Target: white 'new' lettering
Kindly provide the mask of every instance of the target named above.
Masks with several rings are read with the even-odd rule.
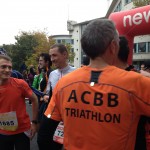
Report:
[[[147,15],[146,16],[146,11],[144,11],[143,14],[146,22],[148,23],[149,21],[150,16],[150,12],[149,10]]]
[[[146,23],[148,23],[150,18],[150,9],[147,14],[145,10],[143,13],[135,13],[137,14],[133,15],[133,17],[130,15],[124,16],[123,21],[124,28],[125,27],[127,27],[127,19],[128,21],[129,26],[132,26],[132,24],[138,25],[142,23],[143,17],[145,19]]]

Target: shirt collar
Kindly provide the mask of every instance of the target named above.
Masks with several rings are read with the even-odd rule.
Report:
[[[61,72],[67,71],[70,67],[68,64],[65,68],[59,69],[57,69]]]

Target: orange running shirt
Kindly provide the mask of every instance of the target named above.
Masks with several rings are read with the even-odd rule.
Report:
[[[0,115],[7,113],[15,112],[17,117],[18,125],[18,126],[17,130],[13,131],[1,130],[0,128],[0,134],[4,134],[9,135],[20,133],[26,131],[30,129],[30,120],[29,116],[26,111],[25,97],[26,98],[27,98],[31,97],[32,93],[32,91],[26,82],[23,80],[22,79],[10,78],[8,83],[6,85],[2,86],[0,86]],[[1,120],[0,119],[0,124],[1,126],[7,124],[7,126],[12,125],[11,120],[6,120],[6,122]],[[13,122],[13,117],[12,120]]]
[[[63,120],[64,124],[64,146],[65,150],[130,150],[134,150],[135,141],[137,126],[139,119],[140,115],[150,116],[150,94],[149,90],[150,84],[150,79],[143,76],[135,72],[128,72],[118,68],[111,66],[109,66],[101,70],[93,69],[87,66],[85,66],[65,76],[59,81],[54,90],[53,95],[45,114],[55,120],[59,121]],[[100,71],[98,82],[93,85],[89,83],[91,83],[91,71]]]

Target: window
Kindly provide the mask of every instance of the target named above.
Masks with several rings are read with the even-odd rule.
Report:
[[[148,42],[148,52],[150,52],[150,42]]]
[[[72,38],[71,40],[71,44],[74,44],[74,40]]]
[[[69,39],[65,39],[66,44],[71,44],[71,40]]]
[[[66,43],[65,39],[62,39],[62,43],[65,44]]]
[[[117,6],[114,12],[118,12],[122,10],[122,1],[120,1],[120,2]]]
[[[142,43],[138,43],[138,52],[140,53],[144,53],[142,52],[146,53],[146,42],[140,42]]]
[[[125,0],[125,4],[131,3],[133,0]]]
[[[82,35],[85,28],[86,28],[87,24],[83,24],[85,25],[81,25],[81,35]]]
[[[134,46],[133,53],[136,53],[137,51],[137,43],[134,43]]]
[[[61,40],[57,40],[57,43],[61,43]]]
[[[74,53],[74,48],[71,48],[71,52]]]

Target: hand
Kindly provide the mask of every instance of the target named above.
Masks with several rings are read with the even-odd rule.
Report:
[[[38,124],[31,123],[33,124],[31,124],[30,135],[30,140],[32,140],[36,133],[38,128]]]
[[[150,77],[150,73],[146,71],[142,70],[140,70],[140,72],[143,76]]]
[[[48,103],[49,97],[48,95],[44,95],[40,100],[40,101],[44,101],[44,102]]]

